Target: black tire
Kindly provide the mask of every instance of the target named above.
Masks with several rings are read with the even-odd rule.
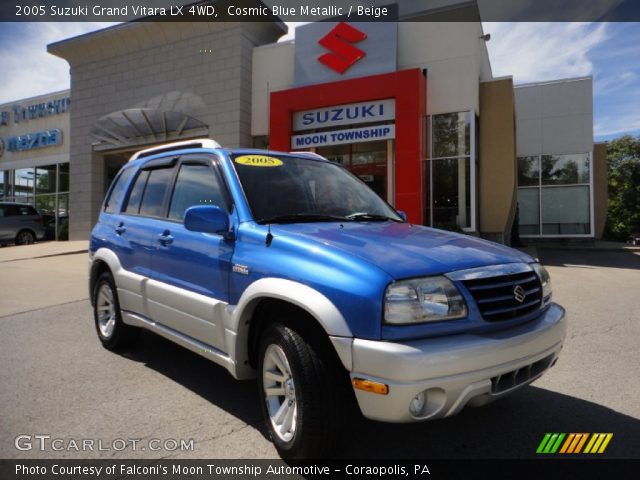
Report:
[[[123,323],[117,291],[114,280],[110,272],[105,271],[98,278],[96,282],[92,293],[94,321],[99,340],[106,349],[113,350],[123,348],[132,345],[137,339],[139,335],[139,329]]]
[[[274,323],[267,327],[261,338],[259,347],[258,378],[260,401],[267,429],[272,440],[281,457],[287,459],[298,459],[328,457],[340,444],[348,416],[349,399],[345,387],[349,384],[346,372],[337,359],[335,352],[329,352],[322,342],[307,342],[303,336],[291,327],[280,323]],[[279,387],[278,380],[265,380],[264,369],[277,375],[278,369],[270,370],[268,366],[274,363],[266,356],[279,350],[286,358],[294,386],[295,420],[295,427],[286,433],[291,438],[283,438],[282,432],[278,432],[270,413],[277,409],[278,403],[282,398],[282,406],[291,399],[286,396],[279,397],[275,395],[268,399],[265,390],[265,381],[271,382],[268,387]],[[284,380],[282,391],[289,395],[291,389]],[[279,425],[285,425],[286,418]]]
[[[36,239],[35,234],[30,230],[25,229],[18,232],[15,239],[15,245],[22,245],[33,244]]]

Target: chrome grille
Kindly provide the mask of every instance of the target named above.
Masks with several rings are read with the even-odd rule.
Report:
[[[479,310],[484,319],[491,322],[512,320],[531,313],[540,307],[542,298],[542,290],[540,282],[535,272],[531,271],[522,272],[486,278],[471,279],[462,281],[475,300]],[[515,297],[520,297],[524,292],[524,300],[520,303]]]

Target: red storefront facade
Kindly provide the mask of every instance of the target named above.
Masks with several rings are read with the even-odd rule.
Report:
[[[305,86],[271,93],[270,98],[269,123],[269,147],[275,150],[291,150],[291,140],[293,133],[293,117],[295,113],[307,110],[371,101],[391,99],[395,100],[395,136],[393,157],[394,161],[394,197],[389,199],[397,209],[405,212],[411,222],[422,224],[424,220],[425,183],[422,169],[423,161],[426,157],[425,121],[427,108],[427,78],[420,68],[400,71],[314,85]]]

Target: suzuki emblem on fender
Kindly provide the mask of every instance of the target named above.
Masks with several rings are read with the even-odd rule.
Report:
[[[526,294],[526,293],[522,286],[518,285],[513,289],[514,298],[517,302],[521,303],[525,300]]]
[[[348,24],[342,21],[317,42],[331,52],[321,55],[317,60],[337,72],[342,74],[350,67],[365,56],[365,52],[352,45],[366,39],[367,35]]]

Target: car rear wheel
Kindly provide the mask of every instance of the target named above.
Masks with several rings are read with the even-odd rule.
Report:
[[[93,293],[93,303],[95,324],[98,336],[103,346],[108,349],[112,350],[128,346],[136,340],[139,333],[137,328],[124,324],[122,320],[119,301],[117,294],[117,290],[112,275],[108,272],[103,272],[96,282]]]
[[[302,335],[295,330],[282,324],[273,324],[267,328],[262,337],[259,353],[259,392],[267,429],[276,448],[283,458],[292,459],[308,458],[326,456],[338,445],[345,422],[348,403],[344,398],[340,374],[320,346],[308,343]]]
[[[21,230],[16,236],[16,237],[15,241],[16,245],[24,245],[33,244],[35,241],[35,237],[34,233],[29,230]]]

